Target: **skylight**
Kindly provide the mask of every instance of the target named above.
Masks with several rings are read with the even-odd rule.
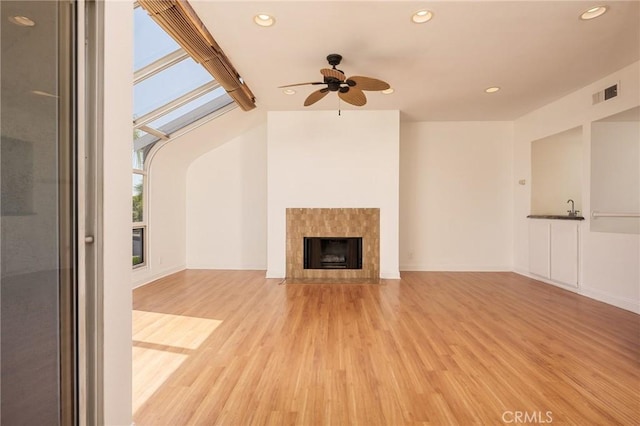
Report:
[[[134,12],[134,115],[133,119],[134,129],[134,168],[143,168],[148,152],[157,141],[169,139],[191,124],[206,117],[212,118],[238,106],[233,100],[204,67],[194,61],[157,23],[152,20],[144,9],[136,5]]]
[[[162,57],[176,50],[181,49],[179,45],[163,30],[150,18],[145,10],[138,6],[134,10],[134,68],[139,69]]]

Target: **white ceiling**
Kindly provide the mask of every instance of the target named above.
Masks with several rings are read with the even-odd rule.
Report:
[[[386,80],[395,90],[394,94],[385,96],[378,92],[367,92],[368,102],[364,109],[399,109],[403,120],[416,121],[487,120],[512,120],[639,60],[640,56],[640,1],[451,1],[422,2],[402,1],[191,1],[192,6],[256,96],[258,108],[269,110],[298,110],[316,86],[300,86],[294,96],[283,95],[280,85],[321,80],[320,69],[328,66],[325,57],[331,53],[340,53],[344,59],[339,67],[347,76],[362,75]],[[595,20],[583,21],[578,18],[582,11],[599,4],[609,5],[609,12]],[[411,14],[423,7],[434,12],[434,18],[429,23],[418,25],[410,21]],[[276,17],[276,24],[268,29],[254,25],[252,17],[258,13],[269,13]],[[308,109],[337,109],[339,105],[337,94],[331,93]],[[500,86],[503,90],[491,95],[483,92],[488,86]],[[341,109],[358,108],[341,102]]]

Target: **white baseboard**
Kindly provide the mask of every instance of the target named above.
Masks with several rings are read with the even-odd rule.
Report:
[[[186,269],[200,269],[223,270],[266,270],[266,265],[254,265],[250,264],[246,265],[228,264],[214,264],[188,264]]]
[[[269,279],[284,279],[286,275],[287,274],[283,271],[279,271],[267,270],[266,274],[266,278]]]
[[[514,270],[514,272],[532,279],[551,285],[579,294],[581,289],[577,286],[573,286],[550,280],[545,278],[525,271],[519,270]]]
[[[612,295],[597,289],[583,288],[580,293],[585,296],[635,313],[640,315],[640,303],[639,301],[627,298],[622,298],[618,296]]]
[[[398,271],[390,272],[386,272],[382,271],[384,272],[380,272],[380,278],[383,279],[400,279],[400,272]]]
[[[148,275],[145,274],[144,278],[133,281],[133,289],[143,286],[152,282],[156,280],[186,269],[186,265],[181,265],[173,267]]]
[[[639,314],[640,314],[640,301],[621,297],[596,289],[580,287],[574,287],[551,281],[522,270],[517,269],[512,272],[531,278],[543,283],[555,286],[604,303],[626,310]]]
[[[400,271],[414,271],[447,272],[445,271],[454,272],[510,272],[513,270],[511,266],[499,265],[463,265],[441,264],[414,264],[408,263],[400,265]]]

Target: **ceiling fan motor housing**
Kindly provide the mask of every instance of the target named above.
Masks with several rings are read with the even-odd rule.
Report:
[[[340,64],[342,57],[340,54],[329,54],[327,57],[327,59],[328,63],[334,67]]]

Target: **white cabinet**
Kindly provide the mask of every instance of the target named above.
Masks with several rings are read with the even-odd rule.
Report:
[[[529,221],[529,272],[545,278],[550,279],[550,238],[551,222],[546,220],[533,219]]]
[[[552,220],[530,219],[529,226],[529,271],[533,274],[567,286],[578,287],[579,273],[579,230],[580,222],[572,220]]]
[[[556,221],[551,223],[551,279],[555,281],[575,287],[578,287],[578,241],[579,223],[572,221]]]

